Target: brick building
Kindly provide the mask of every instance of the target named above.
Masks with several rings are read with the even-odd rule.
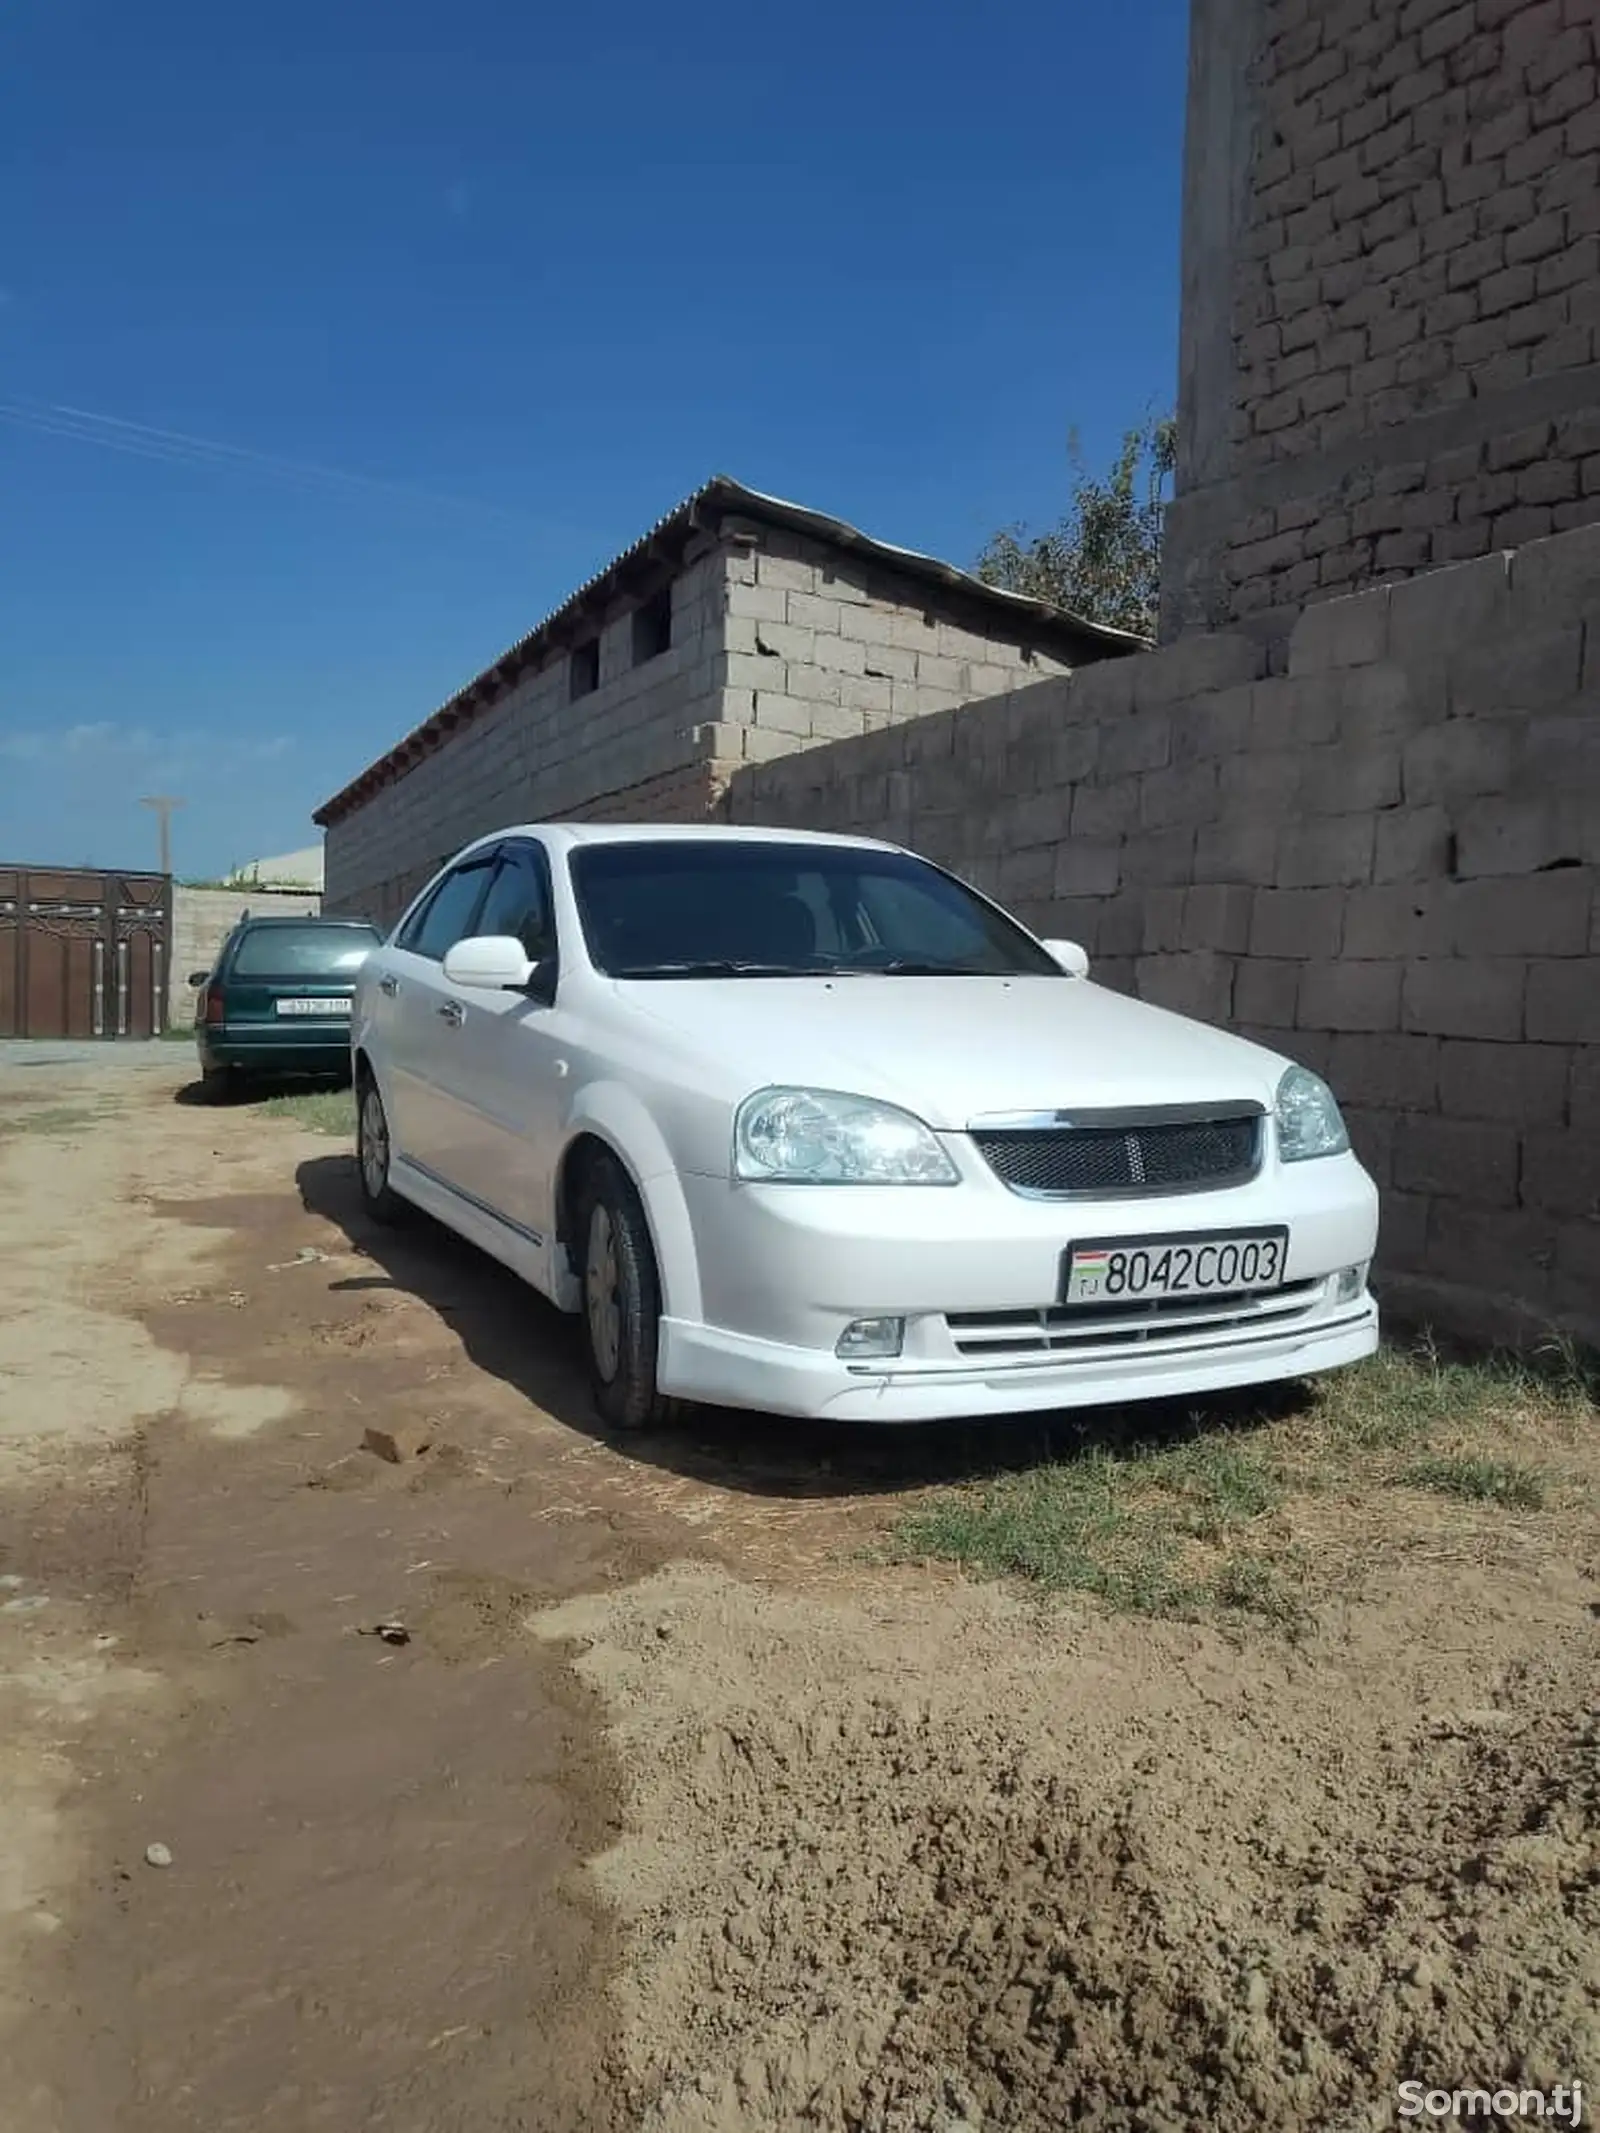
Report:
[[[1483,555],[1600,520],[1600,9],[1594,0],[1192,0],[1177,495],[1168,523],[1163,634],[1220,625]]]
[[[717,478],[699,491],[315,814],[326,831],[326,908],[391,921],[431,872],[466,841],[510,821],[561,818],[696,820],[712,812],[735,768],[952,707],[1139,649],[1138,639],[1077,620],[1046,604],[989,588],[953,566],[876,541],[840,522]]]

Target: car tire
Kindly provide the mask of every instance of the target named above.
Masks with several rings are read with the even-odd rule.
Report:
[[[357,1076],[356,1167],[363,1206],[369,1217],[382,1226],[395,1226],[404,1221],[408,1206],[389,1184],[392,1143],[386,1111],[376,1079],[368,1070]]]
[[[202,1068],[201,1083],[203,1095],[207,1102],[214,1105],[223,1105],[233,1101],[238,1092],[239,1080],[235,1069],[220,1065],[207,1065]]]
[[[678,1404],[658,1391],[656,1375],[660,1313],[659,1276],[643,1208],[631,1182],[613,1158],[601,1156],[589,1167],[578,1196],[576,1244],[582,1284],[581,1318],[592,1396],[602,1419],[613,1431],[633,1433],[671,1420]]]

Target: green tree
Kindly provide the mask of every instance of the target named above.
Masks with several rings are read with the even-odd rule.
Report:
[[[1162,526],[1176,453],[1175,419],[1151,416],[1128,432],[1105,479],[1089,474],[1075,430],[1068,441],[1073,480],[1070,508],[1056,526],[1037,535],[1023,524],[1004,529],[991,538],[977,562],[977,575],[988,584],[1048,601],[1087,619],[1153,638],[1157,620]]]

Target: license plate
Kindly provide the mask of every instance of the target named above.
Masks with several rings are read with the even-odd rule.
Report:
[[[353,1008],[349,997],[328,998],[279,998],[276,1003],[276,1011],[279,1016],[316,1017],[349,1017]]]
[[[1064,1299],[1067,1304],[1100,1304],[1193,1297],[1276,1288],[1282,1283],[1287,1262],[1288,1230],[1282,1227],[1086,1241],[1073,1244],[1068,1250]]]

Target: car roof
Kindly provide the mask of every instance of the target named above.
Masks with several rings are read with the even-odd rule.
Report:
[[[536,836],[552,848],[574,848],[587,845],[667,841],[716,843],[733,842],[761,842],[796,846],[860,848],[891,852],[900,848],[883,840],[864,836],[815,831],[722,824],[682,824],[556,822],[512,824],[473,840],[464,850],[475,850],[509,837]]]
[[[378,930],[370,921],[355,917],[326,916],[318,914],[256,916],[247,913],[237,921],[235,930],[294,926],[360,927],[366,930]]]

